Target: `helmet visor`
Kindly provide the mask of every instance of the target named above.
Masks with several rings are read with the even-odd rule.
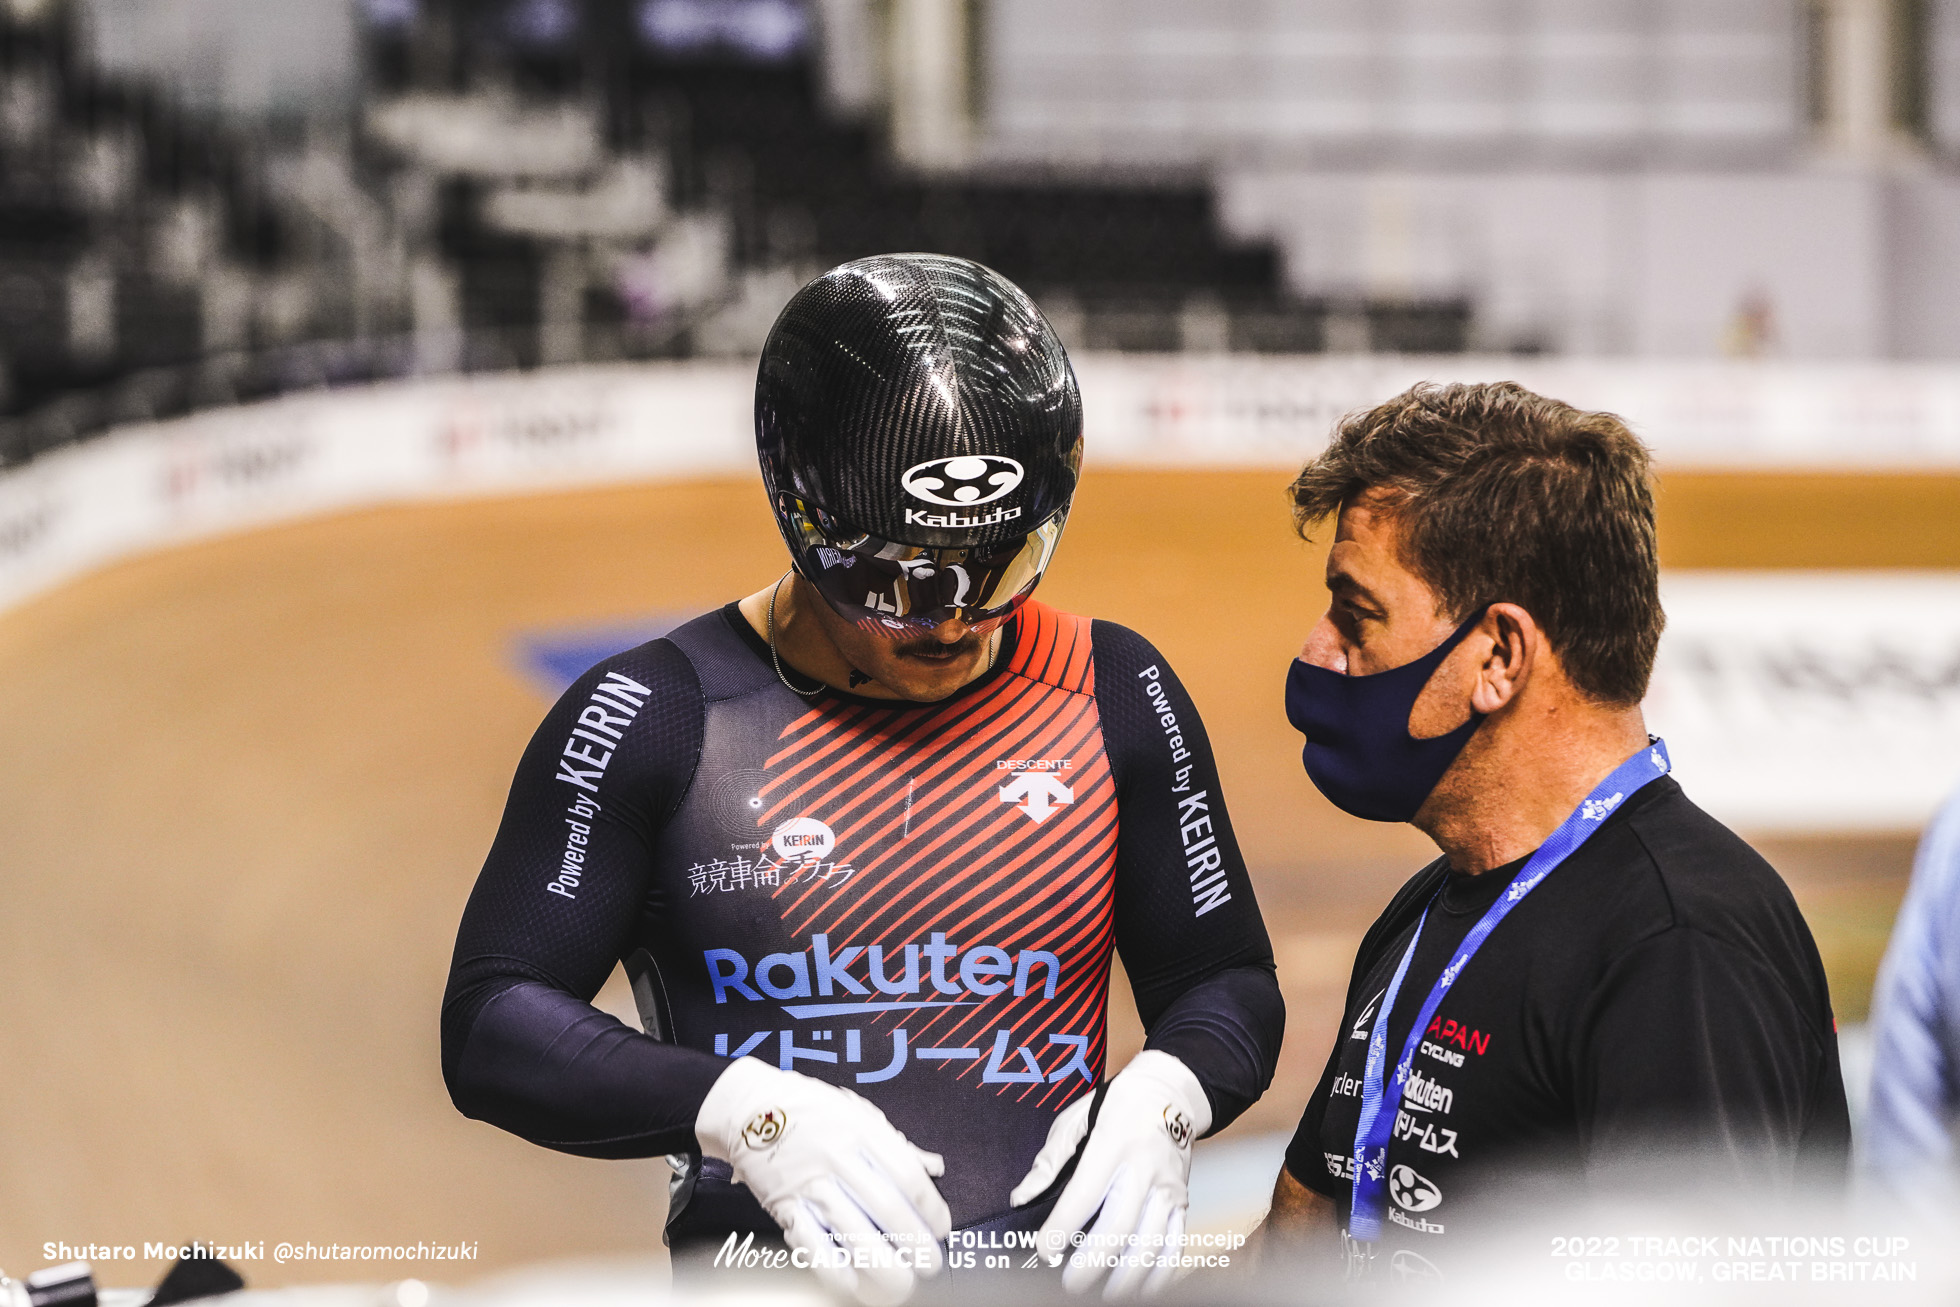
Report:
[[[1068,514],[1060,510],[1025,537],[978,549],[920,547],[887,541],[855,531],[817,506],[785,493],[779,500],[779,513],[799,570],[835,612],[869,630],[894,638],[921,634],[954,617],[972,626],[1009,616],[1033,591],[1050,560]]]

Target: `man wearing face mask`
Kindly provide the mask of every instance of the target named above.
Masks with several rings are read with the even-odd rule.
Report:
[[[1326,575],[1331,604],[1289,672],[1286,701],[1311,779],[1331,801],[1359,818],[1413,823],[1444,853],[1403,886],[1362,940],[1337,1041],[1285,1158],[1265,1240],[1342,1255],[1351,1277],[1419,1279],[1450,1272],[1497,1222],[1515,1225],[1624,1188],[1776,1197],[1808,1178],[1841,1178],[1848,1145],[1847,1115],[1826,980],[1809,931],[1781,879],[1744,842],[1695,806],[1672,778],[1665,743],[1648,735],[1640,708],[1663,623],[1647,453],[1615,416],[1576,410],[1512,384],[1421,386],[1348,420],[1292,486],[1301,531],[1335,519]]]
[[[1168,1280],[1182,1227],[1192,1140],[1234,1120],[1270,1082],[1284,1021],[1273,961],[1195,709],[1160,654],[1128,629],[1061,613],[1030,599],[1063,531],[1081,462],[1081,401],[1061,342],[1025,295],[992,271],[962,259],[900,254],[856,261],[815,280],[786,305],[762,352],[754,408],[762,481],[792,564],[782,579],[590,670],[559,701],[521,761],[503,821],[461,925],[443,1018],[444,1074],[459,1109],[549,1147],[596,1158],[670,1155],[676,1175],[665,1229],[677,1263],[807,1268],[866,1302],[895,1302],[941,1267],[950,1230],[955,1271],[1005,1247],[1020,1274],[1034,1235],[1059,1256],[1087,1228],[1112,1259],[1071,1258],[1063,1283],[1120,1297]],[[1105,1027],[1112,948],[1121,952],[1148,1035],[1144,1052],[1106,1078]],[[633,977],[644,1034],[589,1006],[620,961]]]

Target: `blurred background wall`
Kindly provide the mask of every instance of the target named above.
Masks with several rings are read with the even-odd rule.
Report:
[[[1696,791],[1765,847],[1796,889],[1829,967],[1854,1082],[1861,1021],[1919,823],[1960,765],[1960,275],[1960,0],[422,0],[5,0],[0,5],[0,885],[0,1266],[33,1268],[47,1240],[477,1240],[478,1266],[248,1265],[255,1283],[418,1274],[440,1279],[541,1258],[655,1249],[665,1168],[562,1159],[455,1116],[436,1075],[434,1017],[451,935],[522,741],[577,667],[775,578],[782,564],[748,461],[746,392],[756,351],[783,300],[822,268],[870,252],[923,248],[983,259],[1033,292],[1076,357],[1090,414],[1090,470],[1046,597],[1144,629],[1182,672],[1213,730],[1293,1013],[1281,1081],[1200,1163],[1203,1223],[1252,1219],[1325,1051],[1355,940],[1427,843],[1339,817],[1304,782],[1278,679],[1319,606],[1316,551],[1291,536],[1281,488],[1339,415],[1424,377],[1513,378],[1625,414],[1657,450],[1671,630],[1652,702]],[[141,1284],[160,1268],[141,1257],[101,1278]],[[1115,1050],[1140,1039],[1119,993]]]
[[[1082,348],[1558,352],[1669,357],[1946,358],[1960,351],[1960,5],[1953,0],[1479,0],[1475,3],[1230,0],[1208,5],[1041,0],[10,0],[5,11],[0,347],[11,458],[105,424],[310,384],[403,372],[752,350],[789,283],[849,256],[886,248],[958,249],[988,260],[1033,289]]]

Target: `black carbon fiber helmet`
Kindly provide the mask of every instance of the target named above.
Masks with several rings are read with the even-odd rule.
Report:
[[[779,316],[762,351],[754,417],[765,488],[798,571],[843,615],[896,635],[954,617],[976,623],[1008,615],[1034,590],[1058,540],[1080,472],[1082,412],[1078,387],[1061,343],[1026,294],[998,274],[970,260],[927,254],[894,254],[858,260],[833,269],[798,291]]]

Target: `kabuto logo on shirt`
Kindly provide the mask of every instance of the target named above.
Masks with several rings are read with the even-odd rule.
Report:
[[[1440,1205],[1443,1199],[1440,1189],[1431,1181],[1407,1165],[1398,1164],[1391,1169],[1388,1186],[1391,1202],[1408,1212],[1421,1212],[1430,1210]]]

